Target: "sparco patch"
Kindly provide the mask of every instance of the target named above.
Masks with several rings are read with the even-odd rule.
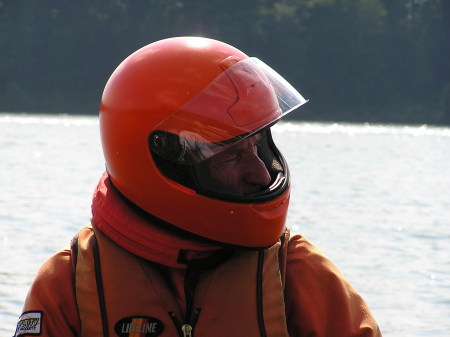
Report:
[[[120,320],[115,324],[115,331],[118,337],[124,337],[155,337],[160,335],[164,331],[164,327],[163,323],[159,320],[155,318],[146,316],[139,316],[137,317],[127,317]]]
[[[41,311],[29,311],[22,314],[19,319],[14,337],[19,337],[35,335],[41,335],[41,330],[43,315]]]

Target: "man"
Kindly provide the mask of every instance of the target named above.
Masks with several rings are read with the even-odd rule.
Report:
[[[101,136],[107,169],[95,190],[92,207],[92,225],[82,229],[72,241],[71,248],[57,253],[44,264],[32,285],[16,330],[16,336],[281,336],[382,336],[365,303],[329,260],[300,234],[291,237],[285,223],[289,200],[290,179],[287,164],[272,140],[270,127],[286,114],[305,103],[304,98],[278,74],[265,64],[222,42],[203,38],[180,37],[155,42],[135,52],[120,64],[105,86],[100,109]]]

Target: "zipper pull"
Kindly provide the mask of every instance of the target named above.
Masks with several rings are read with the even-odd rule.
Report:
[[[192,318],[190,320],[188,325],[188,323],[182,324],[180,320],[177,317],[174,312],[169,312],[169,314],[173,321],[179,333],[181,332],[183,336],[179,335],[182,337],[193,337],[193,330],[197,322],[200,313],[200,309],[196,309],[193,314]]]
[[[181,328],[181,329],[183,333],[183,337],[192,337],[192,330],[193,330],[192,326],[188,324],[184,324]]]

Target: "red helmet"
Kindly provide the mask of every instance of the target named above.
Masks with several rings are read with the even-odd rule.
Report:
[[[195,37],[178,37],[159,41],[146,46],[132,54],[120,64],[108,80],[103,93],[100,111],[100,124],[102,144],[109,176],[115,187],[130,201],[146,212],[168,224],[202,237],[223,243],[248,247],[267,247],[276,242],[284,229],[289,199],[289,175],[287,165],[272,140],[269,128],[284,115],[304,103],[304,98],[278,74],[258,59],[250,57],[230,45],[211,39]],[[257,193],[244,194],[213,181],[206,172],[204,163],[222,151],[255,134],[262,134],[258,154],[271,176],[271,184]]]

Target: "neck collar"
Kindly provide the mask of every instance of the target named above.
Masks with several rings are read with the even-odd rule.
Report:
[[[224,248],[198,239],[187,238],[151,221],[134,209],[115,188],[111,183],[106,172],[102,176],[95,190],[92,205],[92,224],[116,244],[128,251],[144,259],[173,268],[186,268],[190,261],[197,261],[217,254],[222,256]]]

